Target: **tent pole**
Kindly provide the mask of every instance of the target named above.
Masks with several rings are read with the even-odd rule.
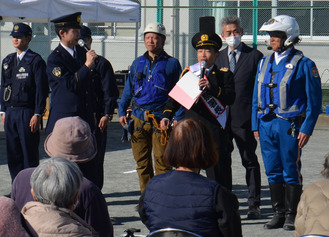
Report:
[[[138,50],[138,22],[136,22],[135,38],[135,58],[137,58],[138,54],[137,56]]]
[[[50,18],[48,18],[48,49],[47,49],[48,51],[47,55],[50,55],[51,49],[51,27]]]
[[[0,25],[0,59],[2,62],[2,56],[1,58],[2,54],[1,56],[2,48],[1,42],[2,43],[1,39],[2,37],[1,38],[2,33],[1,24]]]

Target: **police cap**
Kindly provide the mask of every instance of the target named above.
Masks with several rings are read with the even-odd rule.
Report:
[[[29,25],[22,23],[16,23],[15,25],[14,23],[13,30],[11,32],[10,36],[14,36],[12,37],[19,36],[28,35],[32,35],[32,30]]]
[[[80,39],[82,39],[91,37],[91,32],[90,28],[86,27],[88,26],[81,25],[80,35]]]
[[[203,46],[210,46],[214,47],[217,51],[222,47],[222,41],[220,37],[215,32],[215,18],[211,16],[207,16],[203,17],[200,17],[199,20],[200,28],[199,32],[194,35],[192,39],[192,44],[195,49],[197,49]]]
[[[60,28],[65,27],[75,29],[81,29],[81,24],[80,26],[81,18],[81,12],[77,12],[72,14],[62,16],[52,20],[50,21],[53,22],[56,28]]]

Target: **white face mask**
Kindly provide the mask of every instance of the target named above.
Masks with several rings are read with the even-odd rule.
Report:
[[[232,36],[230,37],[226,37],[226,42],[229,46],[234,48],[234,49],[238,47],[240,45],[241,41],[241,36]]]

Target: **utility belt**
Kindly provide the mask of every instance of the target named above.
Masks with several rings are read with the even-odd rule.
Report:
[[[25,108],[34,109],[34,107],[26,103],[18,104],[10,104],[4,103],[5,107],[10,108]]]
[[[130,126],[132,126],[131,131],[132,129],[132,136],[133,134],[133,133],[139,131],[146,134],[146,132],[144,129],[144,125],[150,125],[152,128],[152,132],[158,133],[161,134],[161,138],[160,141],[163,146],[164,146],[168,143],[169,135],[167,131],[160,128],[160,125],[158,119],[154,116],[156,115],[149,113],[152,111],[145,111],[145,120],[141,120],[143,121],[140,127],[134,127],[134,123]]]
[[[290,122],[291,124],[290,128],[288,129],[287,134],[293,137],[295,137],[296,130],[300,130],[298,129],[300,128],[302,123],[304,122],[305,118],[305,112],[297,116],[293,117],[284,117],[280,115],[273,112],[271,112],[266,116],[271,116],[285,120]],[[299,128],[295,127],[298,126],[299,126]]]
[[[154,109],[149,110],[151,109],[145,109],[140,106],[133,100],[132,104],[133,106],[133,108],[138,109],[145,112],[147,111],[152,112],[162,112],[164,111],[165,105],[161,106],[161,107]]]

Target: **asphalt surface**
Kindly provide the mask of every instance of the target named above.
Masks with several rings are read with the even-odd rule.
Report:
[[[130,143],[121,143],[120,138],[122,133],[122,129],[116,117],[108,128],[108,135],[107,148],[104,167],[105,172],[104,186],[102,190],[107,202],[110,216],[115,219],[114,226],[114,236],[125,236],[124,231],[129,228],[137,228],[142,231],[134,236],[145,236],[149,233],[147,229],[141,222],[135,208],[136,208],[140,194],[137,174],[135,170],[136,166],[132,153]],[[233,191],[239,199],[243,236],[249,237],[256,236],[263,236],[284,237],[293,236],[293,232],[281,229],[271,230],[264,230],[263,224],[270,220],[272,213],[268,185],[261,156],[259,146],[257,152],[261,168],[262,182],[262,204],[261,206],[262,218],[257,220],[250,220],[246,219],[248,206],[247,201],[247,189],[245,181],[245,170],[242,165],[240,157],[236,149],[234,151],[232,155]],[[324,156],[328,152],[329,122],[322,121],[329,121],[326,116],[325,119],[318,123],[308,144],[303,150],[302,158],[302,172],[304,180],[304,186],[314,181],[322,178],[320,172],[323,166]],[[10,193],[11,185],[11,181],[6,160],[5,139],[2,125],[0,125],[0,195],[4,195]],[[40,155],[43,159],[48,158],[43,149],[43,143],[46,136],[42,131],[40,146]]]

